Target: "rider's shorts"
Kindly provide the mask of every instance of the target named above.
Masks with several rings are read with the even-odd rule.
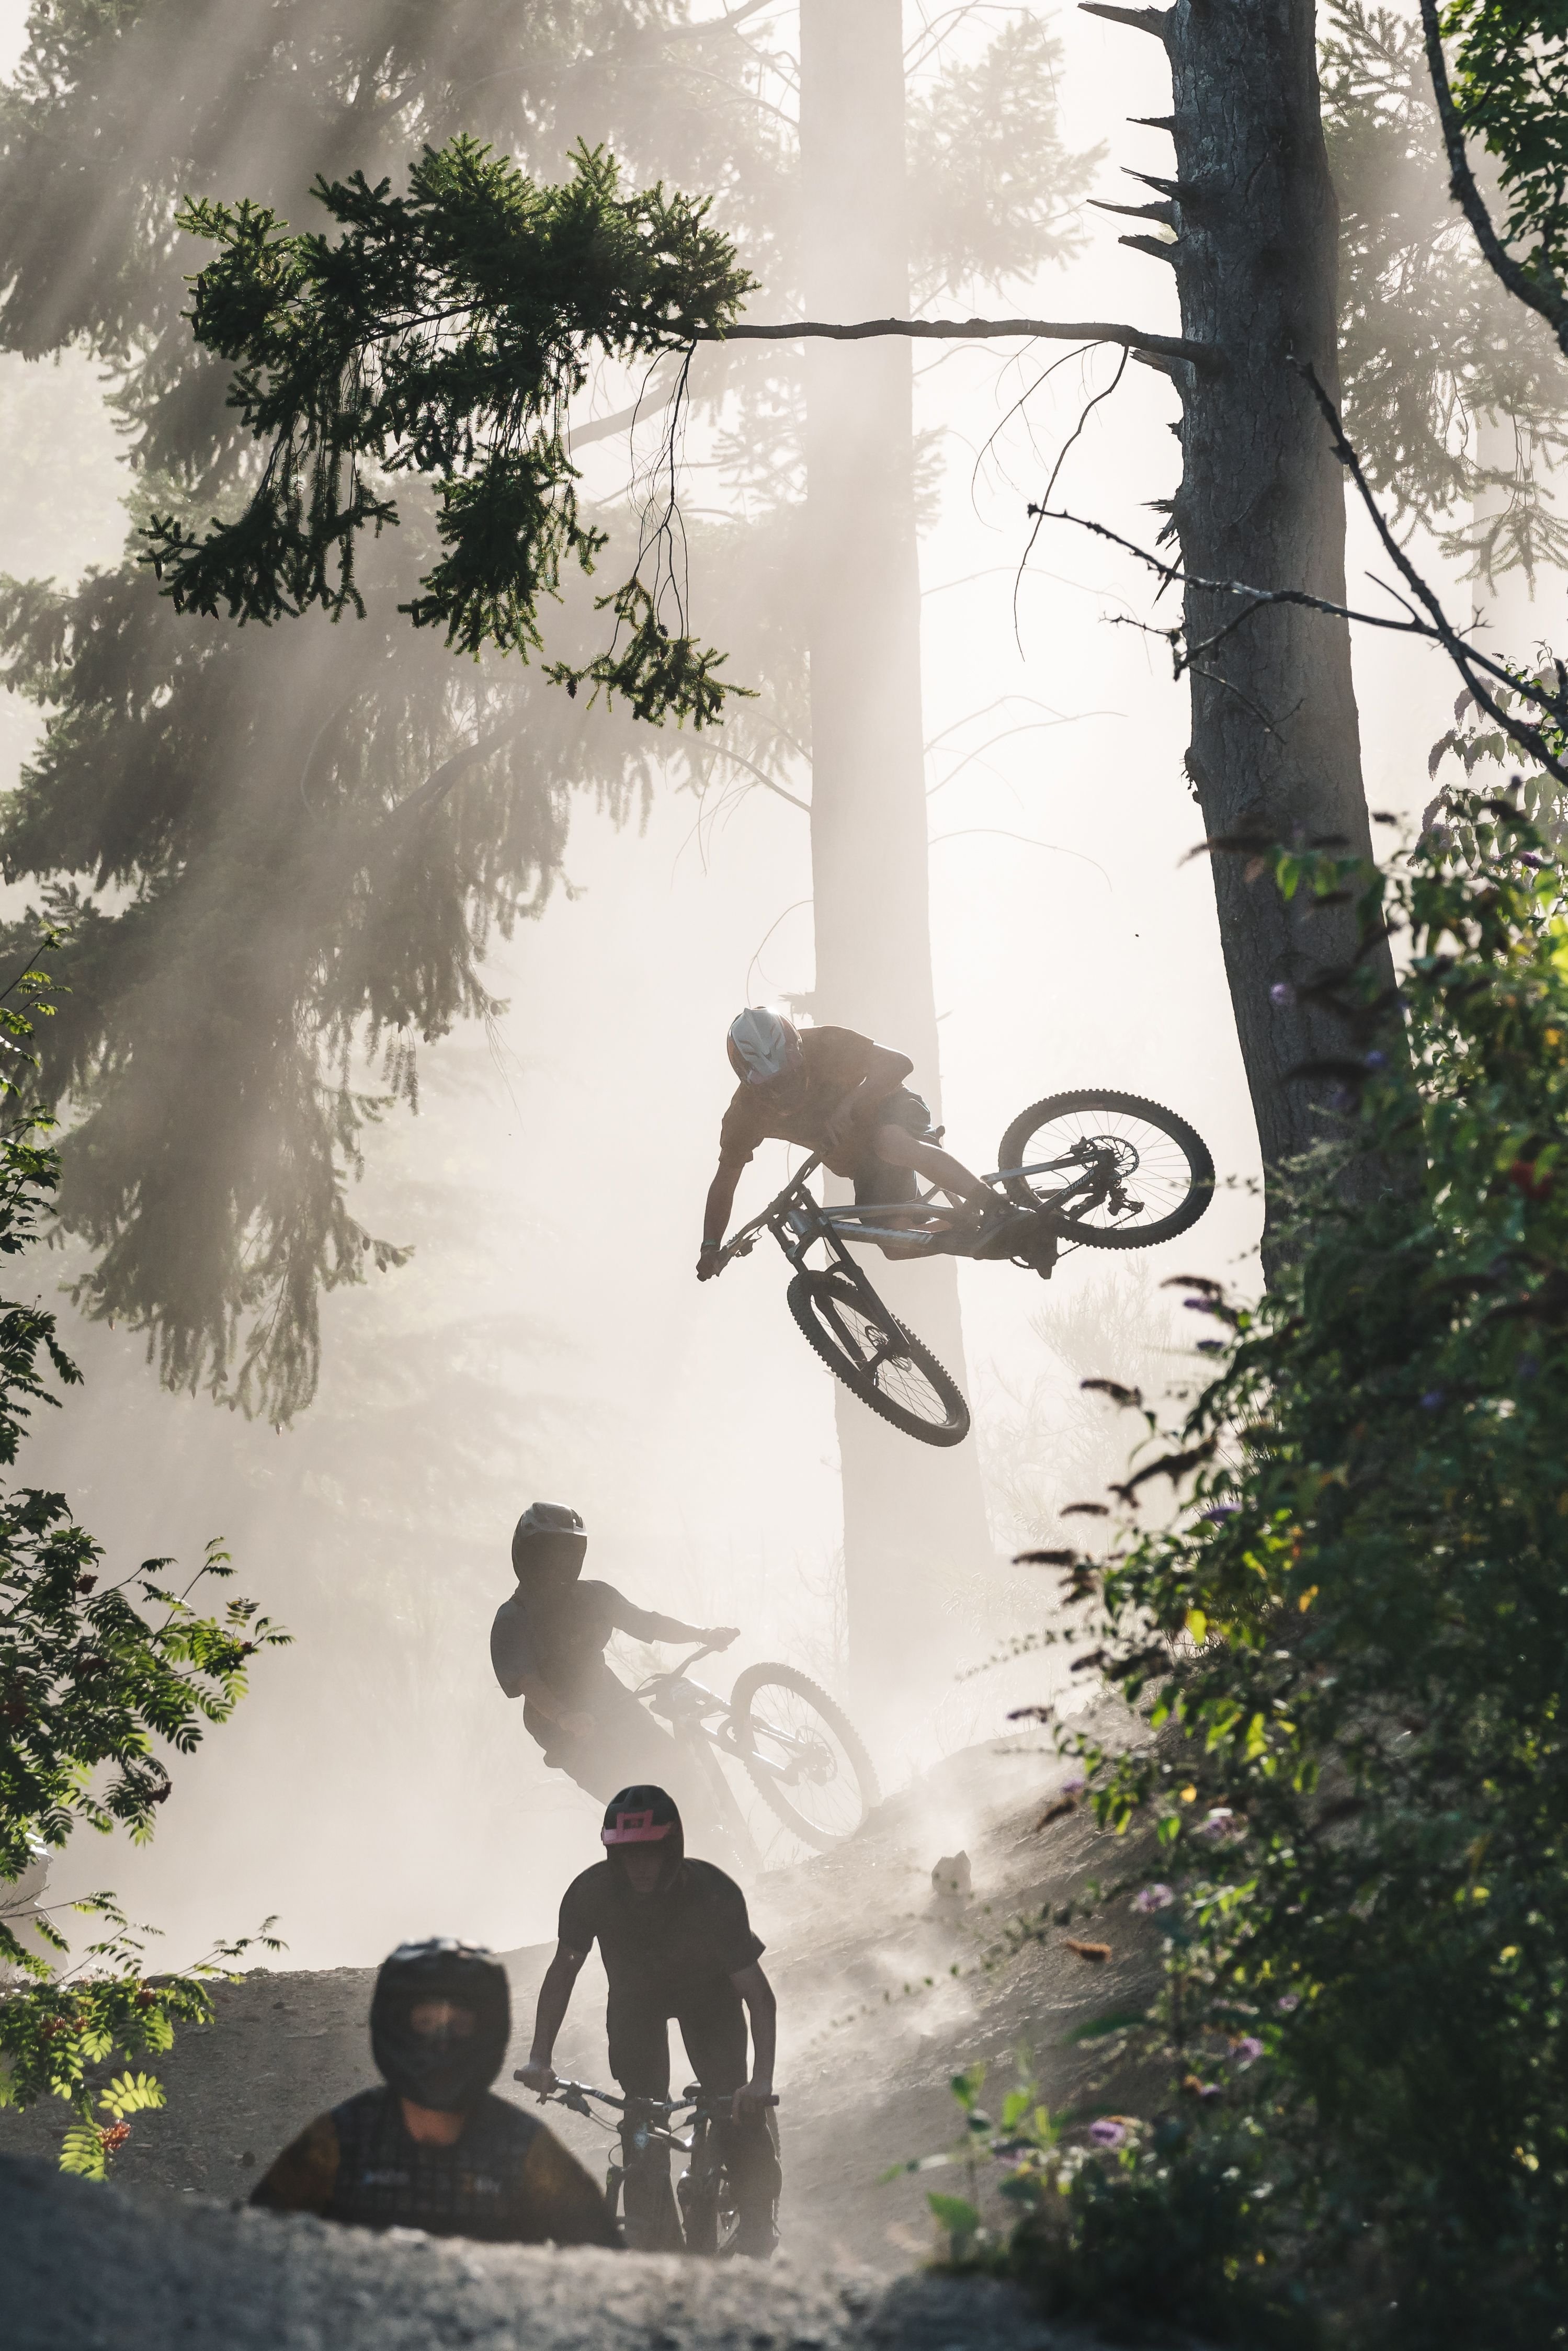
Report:
[[[854,1176],[855,1204],[860,1207],[889,1204],[916,1197],[917,1179],[914,1170],[892,1166],[879,1158],[868,1158]],[[877,1107],[877,1123],[903,1128],[917,1140],[932,1139],[933,1126],[929,1105],[909,1088],[900,1086]]]

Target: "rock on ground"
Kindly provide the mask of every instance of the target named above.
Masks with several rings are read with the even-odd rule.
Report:
[[[7,2351],[1067,2351],[1075,2338],[1042,2325],[1010,2289],[987,2282],[911,2275],[889,2283],[868,2271],[821,2271],[790,2262],[698,2263],[676,2257],[482,2245],[400,2231],[379,2234],[162,2192],[137,2194],[63,2177],[38,2159],[0,2156],[0,2241],[5,2246],[2,2335]]]

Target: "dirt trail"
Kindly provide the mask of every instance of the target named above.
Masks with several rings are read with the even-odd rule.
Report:
[[[1071,2351],[1083,2338],[1042,2326],[1008,2288],[918,2276],[885,2283],[868,2273],[825,2274],[800,2262],[700,2264],[675,2258],[445,2243],[409,2231],[381,2237],[297,2217],[283,2219],[163,2194],[136,2196],[58,2178],[38,2162],[0,2158],[0,2239],[5,2245],[4,2341],[12,2351]]]
[[[1124,1908],[1111,1930],[1113,1957],[1096,1965],[1071,1954],[1059,1929],[1013,1956],[995,1956],[1007,1919],[1056,1904],[1124,1856],[1078,1812],[1039,1830],[1040,1813],[1064,1766],[1019,1747],[967,1750],[884,1805],[850,1845],[752,1888],[754,1912],[780,2002],[780,2125],[787,2186],[780,2226],[795,2278],[856,2262],[888,2277],[930,2252],[925,2178],[876,2184],[889,2166],[952,2143],[951,2073],[979,2059],[999,2082],[1011,2082],[1013,2052],[1028,2050],[1045,2096],[1057,2106],[1084,2094],[1092,2057],[1066,2043],[1071,2030],[1103,2009],[1137,2000],[1153,1970],[1152,1934]],[[307,2118],[372,2080],[366,2030],[371,1972],[337,1970],[309,1974],[259,1971],[217,1991],[215,2025],[182,2038],[159,2068],[170,2097],[166,2112],[141,2119],[115,2174],[119,2185],[235,2199]],[[563,2073],[606,2083],[602,1988],[595,1959],[585,1971],[556,2060]],[[507,1954],[515,1995],[514,2044],[497,2089],[522,2098],[508,2074],[525,2053],[548,1945]],[[0,2153],[49,2154],[58,2139],[59,2110],[0,2116]],[[973,1866],[973,1898],[958,1908],[934,1899],[929,1877],[935,1862],[965,1847]],[[556,2107],[549,2120],[597,2170],[605,2137]],[[1134,2085],[1120,2082],[1118,2102],[1133,2103]]]

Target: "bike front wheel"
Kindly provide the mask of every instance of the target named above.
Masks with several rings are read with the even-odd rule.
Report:
[[[926,1347],[894,1317],[868,1285],[852,1280],[838,1270],[801,1270],[791,1279],[787,1294],[790,1310],[807,1341],[840,1380],[873,1411],[919,1441],[942,1447],[961,1442],[971,1426],[968,1406],[956,1382]]]
[[[1033,1104],[1011,1123],[998,1145],[998,1165],[1009,1196],[1023,1207],[1060,1206],[1062,1231],[1085,1245],[1113,1250],[1149,1247],[1187,1230],[1204,1213],[1212,1198],[1216,1171],[1207,1144],[1189,1123],[1159,1103],[1112,1091],[1087,1089],[1053,1095]]]
[[[730,1738],[753,1784],[777,1817],[808,1844],[825,1851],[850,1837],[882,1799],[877,1774],[862,1740],[841,1708],[816,1682],[789,1666],[768,1663],[749,1667],[737,1680],[731,1698]]]

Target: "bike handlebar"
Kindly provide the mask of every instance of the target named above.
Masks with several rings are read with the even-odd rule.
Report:
[[[617,2095],[590,2085],[558,2078],[554,2089],[538,2094],[540,2103],[556,2102],[586,2112],[580,2102],[590,2096],[622,2112],[633,2107],[671,2117],[689,2108],[698,2111],[716,2112],[731,2103],[736,2093],[718,2094],[715,2106],[706,2105],[707,2094],[674,2100]],[[780,2101],[776,2094],[758,2103],[777,2107]],[[524,2081],[527,2069],[514,2069],[513,2080]]]
[[[748,1224],[742,1227],[722,1246],[719,1260],[720,1271],[735,1257],[749,1253],[757,1238],[792,1192],[804,1183],[821,1163],[821,1154],[812,1154],[764,1210]]]

